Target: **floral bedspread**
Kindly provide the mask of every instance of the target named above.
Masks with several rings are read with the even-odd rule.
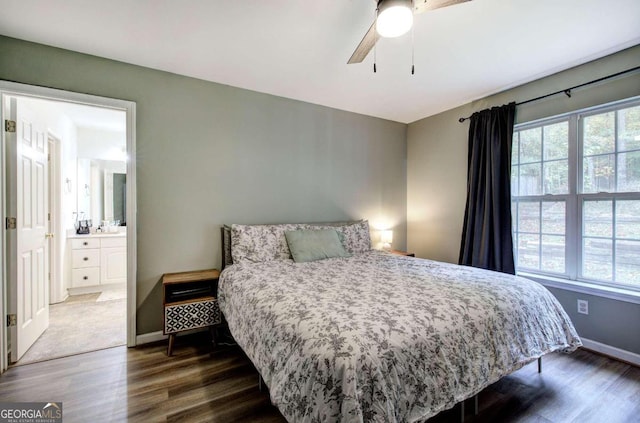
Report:
[[[232,265],[222,272],[219,287],[219,303],[235,339],[260,372],[269,389],[272,401],[289,422],[407,422],[422,421],[477,393],[485,387],[542,355],[555,350],[571,351],[582,344],[574,327],[559,303],[542,285],[524,278],[473,268],[371,251],[348,258],[339,258],[303,263],[287,260]]]

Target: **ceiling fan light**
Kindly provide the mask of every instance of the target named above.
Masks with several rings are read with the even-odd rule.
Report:
[[[376,22],[376,30],[381,37],[391,38],[403,35],[409,31],[413,23],[412,1],[394,1],[388,0],[386,1],[380,1],[378,7],[378,14]]]

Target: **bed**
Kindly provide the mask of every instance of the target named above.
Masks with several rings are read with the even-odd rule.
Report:
[[[489,385],[545,354],[558,350],[569,352],[580,346],[581,342],[570,320],[556,299],[541,285],[524,278],[468,267],[396,255],[371,249],[367,221],[332,225],[235,225],[223,231],[224,268],[219,281],[219,303],[234,338],[258,370],[269,389],[271,400],[289,422],[420,422],[476,394]],[[348,255],[303,262],[292,261],[285,235],[293,231],[332,230],[337,233]]]

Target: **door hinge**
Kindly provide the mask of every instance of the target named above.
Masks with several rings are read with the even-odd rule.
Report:
[[[6,226],[5,224],[6,229],[16,229],[17,225],[17,221],[15,217],[7,217],[6,220]]]
[[[5,121],[5,130],[6,132],[15,133],[16,131],[16,121],[15,121],[7,119]]]
[[[17,315],[15,314],[8,314],[7,317],[6,322],[6,326],[9,327],[16,326],[17,324]]]

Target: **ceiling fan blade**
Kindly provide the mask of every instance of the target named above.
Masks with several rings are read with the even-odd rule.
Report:
[[[347,64],[361,63],[366,57],[380,37],[375,28],[375,20],[348,61]],[[466,2],[472,0],[414,0],[414,14],[417,14],[432,10]]]
[[[414,14],[417,14],[436,9],[470,1],[471,0],[415,0],[414,5]]]
[[[347,63],[349,64],[360,63],[364,60],[375,44],[380,37],[376,31],[374,22],[369,29],[357,47]]]

